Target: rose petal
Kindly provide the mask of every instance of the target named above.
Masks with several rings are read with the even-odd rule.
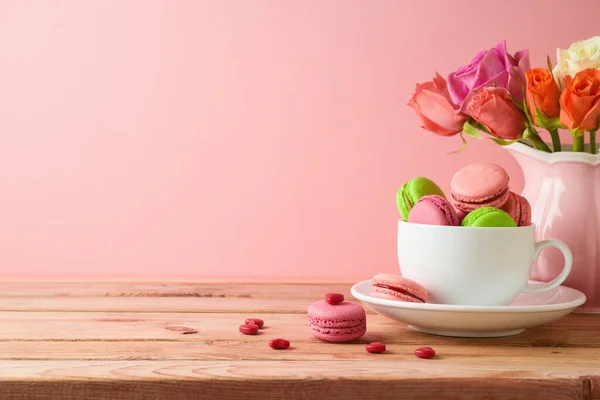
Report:
[[[508,81],[508,77],[509,73],[507,71],[503,71],[501,74],[495,77],[489,81],[483,84],[478,88],[472,90],[467,96],[462,104],[461,108],[459,110],[460,112],[469,114],[467,110],[467,106],[476,91],[482,88],[493,88],[494,84],[499,88],[505,88],[502,84]]]
[[[508,82],[507,78],[505,82],[499,81],[497,79],[501,74],[507,72],[503,62],[502,55],[495,49],[491,49],[483,58],[478,69],[477,78],[471,87],[476,90],[492,80],[497,81],[498,86],[505,87]]]
[[[458,133],[458,131],[453,131],[445,128],[428,119],[428,118],[420,114],[420,118],[422,123],[421,127],[431,132],[440,136],[450,136],[454,135]]]
[[[468,109],[473,118],[484,125],[490,132],[494,136],[508,140],[514,140],[521,136],[525,126],[525,118],[523,114],[510,98],[506,89],[502,88],[484,88],[479,91],[472,98],[469,104]]]
[[[600,97],[596,97],[595,102],[591,105],[590,109],[586,114],[582,120],[580,125],[580,129],[585,131],[589,130],[593,130],[598,128],[598,122],[600,118]]]
[[[524,72],[530,69],[530,65],[529,52],[527,48],[516,53],[515,54],[514,58],[517,63],[518,67]]]

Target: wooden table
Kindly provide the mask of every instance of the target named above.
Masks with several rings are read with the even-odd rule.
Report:
[[[93,399],[127,400],[144,399],[162,400],[197,399],[458,399],[600,399],[600,316],[571,315],[555,323],[508,338],[486,339],[445,338],[412,332],[404,325],[393,322],[372,313],[368,315],[368,332],[358,343],[328,344],[312,338],[308,332],[305,312],[308,305],[328,291],[341,291],[349,298],[350,283],[288,282],[169,281],[91,282],[72,280],[60,282],[13,281],[0,282],[0,399],[88,400]],[[266,328],[254,337],[238,333],[238,327],[249,316],[266,320]],[[424,345],[434,346],[439,356],[432,360],[417,359],[412,354],[414,349]],[[268,339],[282,336],[292,342],[291,349],[276,351],[268,348]],[[363,344],[379,340],[387,344],[388,352],[381,354],[366,354]]]

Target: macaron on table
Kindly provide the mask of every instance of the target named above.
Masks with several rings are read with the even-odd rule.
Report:
[[[360,305],[346,301],[334,302],[325,300],[321,300],[310,305],[308,309],[308,321],[311,332],[317,338],[330,342],[345,342],[357,339],[366,334],[366,316],[365,311]]]

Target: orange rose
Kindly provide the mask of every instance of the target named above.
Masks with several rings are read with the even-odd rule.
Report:
[[[600,71],[592,68],[588,68],[577,73],[573,79],[569,77],[564,81],[567,85],[560,97],[560,122],[570,130],[577,129],[581,131],[594,130],[598,128],[600,117]]]
[[[557,118],[560,114],[560,108],[559,104],[560,90],[556,82],[549,71],[543,68],[537,68],[526,71],[526,78],[527,82],[526,93],[526,101],[530,114],[535,125],[540,126],[541,121],[537,121],[536,114],[536,110],[544,116],[548,118]]]

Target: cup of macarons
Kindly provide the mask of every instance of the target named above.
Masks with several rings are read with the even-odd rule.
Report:
[[[403,184],[397,192],[396,203],[401,216],[398,225],[397,252],[402,277],[427,290],[429,303],[482,306],[504,306],[510,304],[520,292],[540,292],[556,288],[566,279],[571,269],[572,255],[567,245],[560,241],[552,239],[535,242],[535,227],[531,221],[531,206],[526,198],[511,191],[509,174],[501,167],[491,163],[474,163],[457,170],[450,183],[450,197],[446,195],[436,183],[426,177],[417,177]],[[553,281],[543,284],[531,285],[528,281],[532,267],[542,249],[549,246],[557,247],[563,254],[566,262],[562,271]]]

